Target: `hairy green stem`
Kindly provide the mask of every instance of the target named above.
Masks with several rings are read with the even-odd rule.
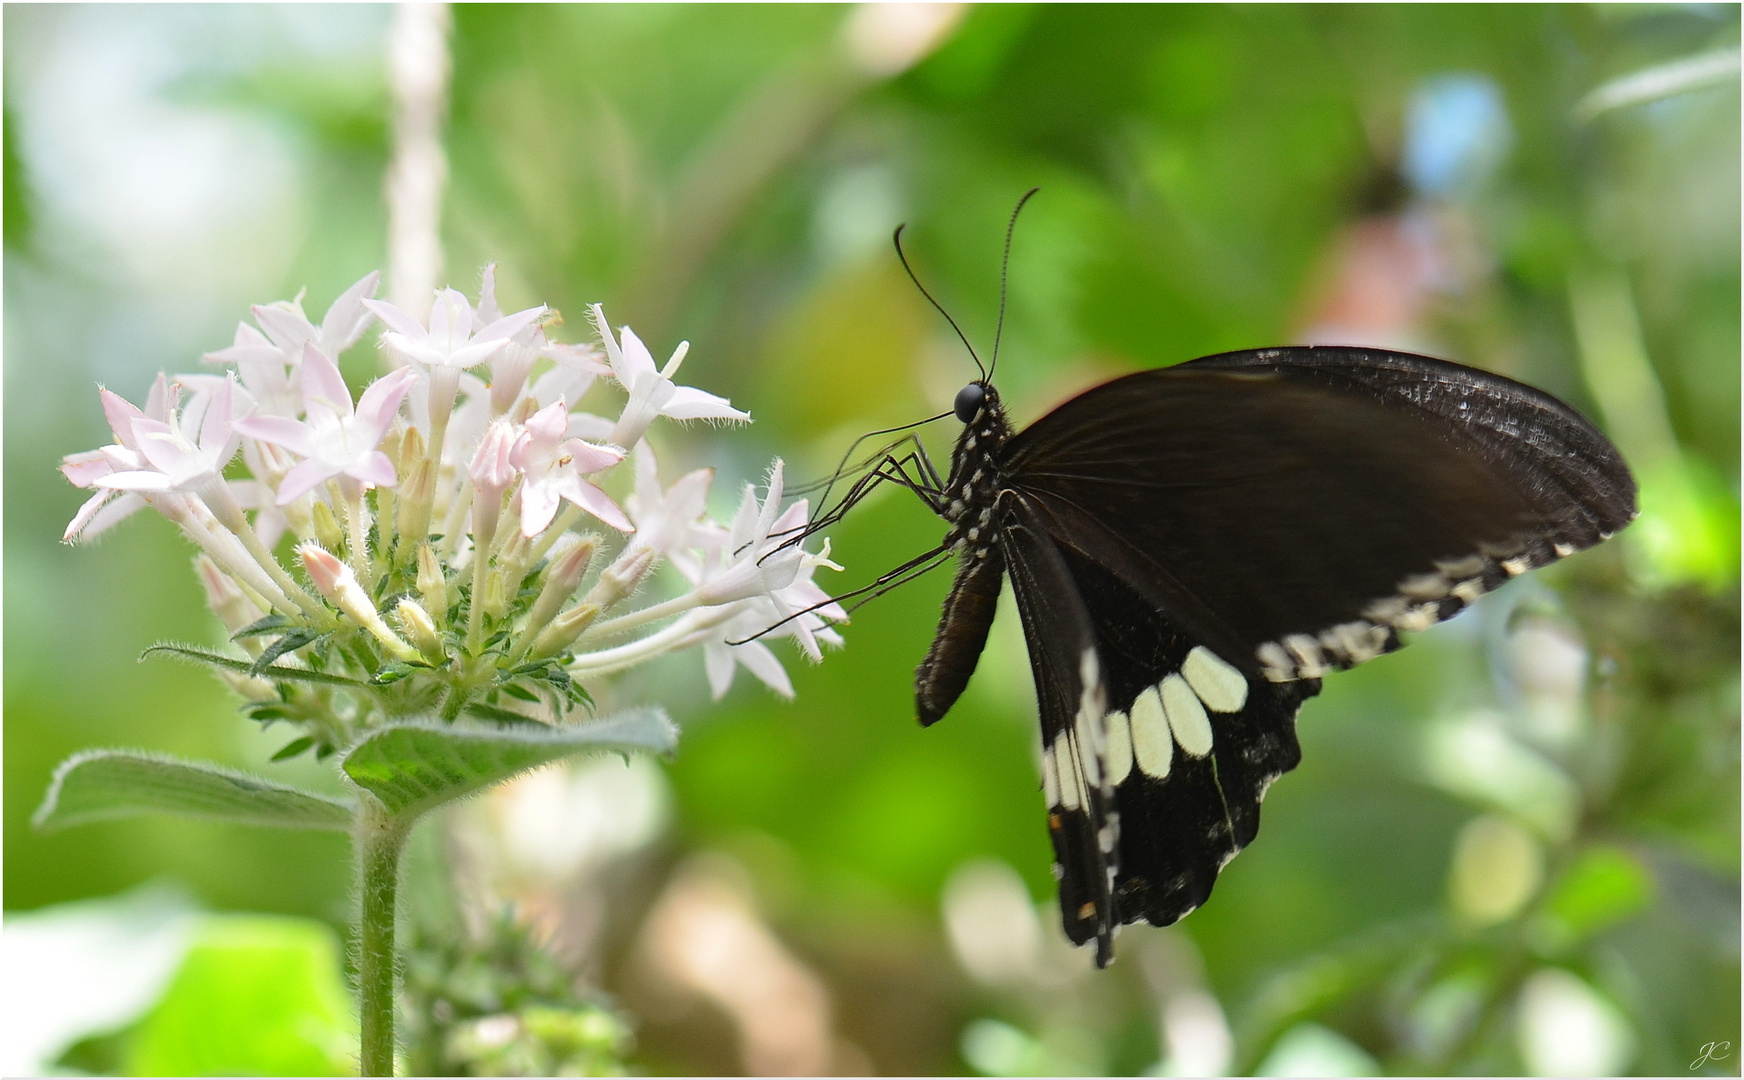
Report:
[[[364,1076],[392,1076],[394,1072],[395,937],[396,899],[400,857],[410,825],[365,794],[357,822],[356,849],[361,908],[358,935],[358,972],[361,1030],[360,1074]]]

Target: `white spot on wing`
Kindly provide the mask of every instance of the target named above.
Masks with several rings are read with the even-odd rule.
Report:
[[[1517,557],[1504,560],[1500,564],[1505,573],[1511,576],[1518,576],[1525,573],[1532,568],[1532,559],[1525,554]]]
[[[1423,600],[1438,599],[1448,593],[1448,582],[1446,577],[1439,573],[1428,573],[1411,576],[1400,582],[1398,588],[1400,593],[1412,599]]]
[[[1248,689],[1247,681],[1240,671],[1203,646],[1196,646],[1191,650],[1182,666],[1181,673],[1193,690],[1210,710],[1223,713],[1238,713],[1245,705]]]
[[[1133,755],[1139,767],[1145,774],[1157,779],[1163,779],[1168,776],[1173,753],[1173,740],[1158,692],[1155,687],[1151,687],[1142,692],[1133,703],[1130,716]]]
[[[1061,791],[1055,756],[1054,748],[1050,746],[1043,749],[1043,787],[1046,805],[1051,809],[1061,806]]]
[[[1578,549],[1575,545],[1563,542],[1557,542],[1552,545],[1555,553],[1558,557],[1566,557],[1572,554]]]
[[[1268,680],[1275,682],[1290,681],[1295,678],[1295,665],[1280,643],[1268,642],[1261,645],[1256,651],[1256,655],[1263,667],[1263,673]]]
[[[1201,702],[1184,679],[1177,675],[1169,675],[1162,680],[1158,687],[1162,705],[1175,739],[1184,751],[1195,757],[1203,757],[1212,750],[1213,739],[1208,717]]]
[[[1320,646],[1316,639],[1305,634],[1293,634],[1284,638],[1282,643],[1285,650],[1295,661],[1298,674],[1304,678],[1313,678],[1324,674],[1327,669],[1322,656]]]
[[[1059,769],[1060,800],[1059,805],[1068,810],[1078,810],[1082,804],[1080,783],[1076,766],[1067,733],[1061,730],[1056,736],[1053,752],[1053,757]]]
[[[1107,784],[1116,785],[1124,781],[1129,774],[1133,763],[1133,749],[1128,717],[1125,712],[1115,711],[1105,717],[1106,739],[1106,756]]]

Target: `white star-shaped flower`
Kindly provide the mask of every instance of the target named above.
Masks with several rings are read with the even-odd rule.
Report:
[[[702,566],[697,554],[717,550],[727,542],[728,531],[704,519],[713,470],[705,468],[691,471],[663,490],[659,480],[656,456],[645,439],[635,449],[635,486],[633,494],[626,500],[626,509],[637,530],[636,542],[653,550],[672,563],[689,581],[701,580]]]
[[[208,362],[234,364],[242,390],[258,405],[257,415],[300,416],[302,401],[299,372],[305,345],[312,345],[327,356],[338,357],[359,339],[376,316],[363,304],[365,299],[373,296],[381,278],[378,270],[357,281],[330,305],[319,328],[312,324],[301,307],[302,293],[292,300],[254,306],[251,310],[260,329],[239,322],[232,347],[204,354]]]
[[[593,304],[591,310],[607,354],[613,375],[628,393],[629,399],[608,440],[620,446],[632,446],[638,442],[657,416],[680,420],[709,419],[749,421],[749,414],[734,409],[727,400],[692,387],[676,386],[672,381],[688,351],[688,342],[680,342],[663,369],[657,369],[650,352],[627,325],[621,329],[621,343],[616,340],[599,304]]]
[[[522,533],[529,538],[541,533],[552,520],[562,500],[566,499],[621,532],[633,532],[636,528],[607,493],[581,477],[610,468],[622,460],[623,451],[566,437],[568,425],[565,403],[561,400],[530,416],[509,458],[526,476],[520,493]]]
[[[97,491],[83,504],[63,533],[63,542],[70,543],[99,534],[145,505],[141,495],[97,485],[101,479],[117,472],[136,471],[146,466],[133,435],[133,421],[137,418],[163,422],[168,420],[176,404],[178,387],[160,373],[148,393],[146,407],[142,410],[105,388],[99,388],[100,400],[116,443],[97,449],[66,455],[60,468],[66,478],[77,487],[84,489],[96,487]]]
[[[382,334],[382,340],[399,356],[430,368],[471,368],[488,361],[522,329],[536,322],[548,310],[542,305],[521,311],[481,325],[471,306],[460,292],[449,287],[437,293],[426,325],[392,303],[374,300],[362,302],[390,328]]]
[[[343,476],[368,486],[391,487],[397,482],[392,462],[377,448],[392,423],[399,404],[418,377],[414,368],[401,368],[375,381],[359,398],[356,407],[335,363],[310,344],[306,344],[303,365],[304,421],[278,416],[252,417],[235,421],[235,429],[245,436],[284,447],[305,460],[290,470],[280,483],[276,503],[282,507],[332,477]]]
[[[202,410],[192,403],[179,418],[172,408],[165,420],[156,420],[142,414],[130,418],[133,446],[140,458],[137,468],[113,472],[96,480],[96,485],[123,491],[198,494],[203,487],[220,480],[224,469],[237,450],[241,437],[231,426],[235,380],[229,376]],[[198,438],[187,434],[198,422]]]

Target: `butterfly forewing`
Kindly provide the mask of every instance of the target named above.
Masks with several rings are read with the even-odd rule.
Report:
[[[1427,628],[1512,576],[1594,543],[1627,522],[1633,511],[1633,481],[1609,444],[1571,411],[1516,383],[1423,358],[1340,349],[1297,349],[1238,354],[1128,376],[1081,395],[1009,441],[1003,466],[1007,483],[1035,499],[1054,531],[1089,560],[1111,568],[1148,600],[1239,666],[1285,681],[1355,664],[1396,646],[1395,631]],[[1401,383],[1369,386],[1357,378],[1376,357],[1393,359],[1438,388],[1431,410],[1401,391],[1405,374],[1387,368]],[[1463,381],[1472,395],[1462,410],[1453,389]]]

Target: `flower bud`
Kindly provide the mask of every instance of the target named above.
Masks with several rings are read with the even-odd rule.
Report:
[[[397,619],[411,641],[428,660],[435,664],[440,664],[444,658],[443,642],[429,613],[416,601],[408,597],[402,597],[394,611]]]
[[[449,608],[446,580],[440,562],[428,542],[419,545],[417,557],[418,563],[416,586],[427,611],[436,613],[438,618],[445,618]]]
[[[621,555],[613,564],[601,573],[597,582],[584,599],[585,603],[595,605],[603,612],[630,595],[654,563],[655,553],[652,549],[640,546],[633,546]]]
[[[262,618],[264,614],[218,566],[209,556],[201,552],[194,560],[196,573],[203,587],[208,606],[232,634]]]
[[[583,602],[559,615],[536,637],[532,650],[533,656],[554,656],[568,649],[600,613],[601,609],[597,604]]]
[[[331,551],[344,547],[344,532],[329,506],[317,499],[314,503],[311,511],[312,527],[316,541],[323,547]]]
[[[530,612],[524,633],[538,633],[555,617],[562,605],[566,603],[584,576],[598,547],[598,536],[585,535],[554,559],[547,570],[544,585]]]
[[[297,549],[312,580],[320,594],[367,630],[399,660],[417,660],[421,655],[392,631],[381,618],[369,596],[358,582],[350,567],[317,544],[305,543]]]

